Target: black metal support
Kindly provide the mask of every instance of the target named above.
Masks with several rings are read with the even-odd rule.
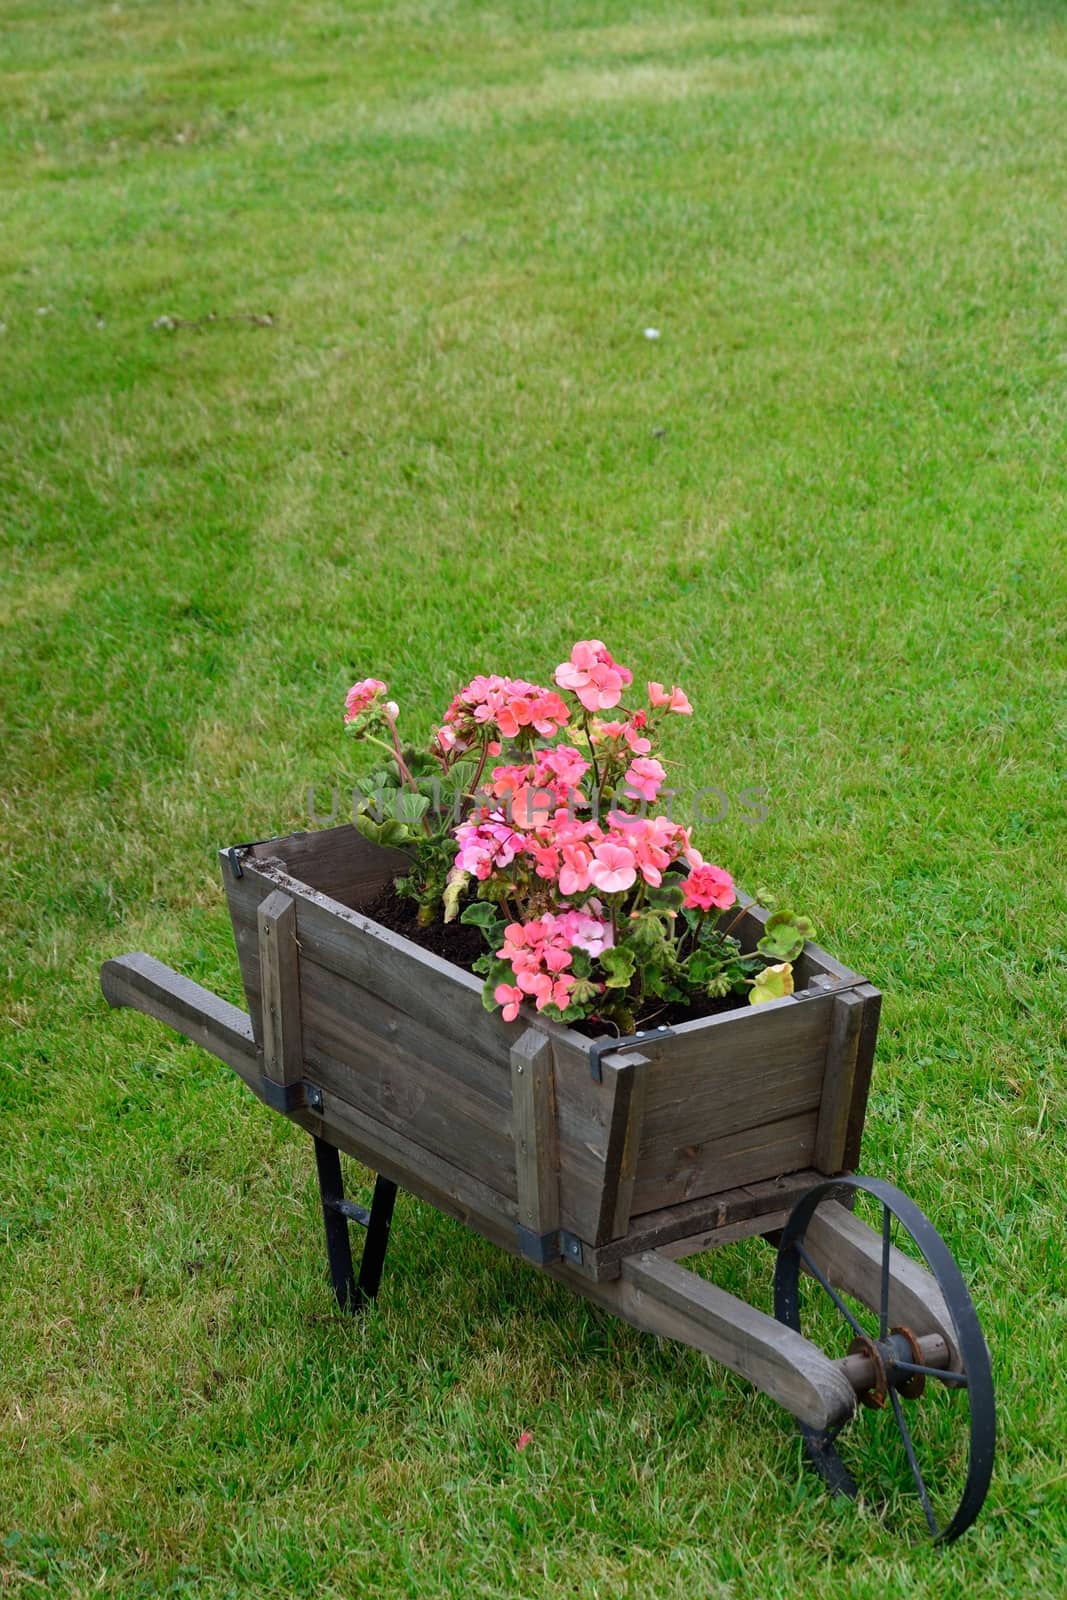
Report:
[[[397,1187],[389,1180],[378,1174],[370,1210],[345,1199],[339,1152],[333,1145],[316,1136],[314,1142],[331,1280],[340,1310],[358,1315],[378,1293],[386,1254]],[[367,1229],[357,1280],[354,1270],[349,1231],[351,1221]]]

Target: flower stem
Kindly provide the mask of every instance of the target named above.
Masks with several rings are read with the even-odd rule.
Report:
[[[747,905],[742,906],[727,928],[722,931],[722,938],[727,939],[736,925],[747,912],[757,903],[753,901]]]

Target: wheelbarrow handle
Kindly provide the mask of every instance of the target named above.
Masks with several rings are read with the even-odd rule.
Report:
[[[106,961],[101,967],[100,980],[104,997],[112,1007],[129,1007],[160,1020],[232,1067],[258,1094],[260,1087],[260,1069],[249,1014],[145,953],[132,953]]]

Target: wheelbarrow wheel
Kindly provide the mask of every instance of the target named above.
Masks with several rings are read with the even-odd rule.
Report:
[[[944,1544],[957,1538],[973,1523],[983,1505],[991,1479],[995,1449],[995,1407],[990,1357],[971,1297],[947,1245],[920,1209],[901,1190],[882,1180],[855,1176],[829,1180],[814,1187],[796,1204],[780,1237],[774,1282],[776,1319],[801,1333],[802,1307],[814,1317],[830,1307],[852,1336],[845,1369],[868,1374],[857,1394],[861,1403],[892,1416],[931,1538]],[[858,1196],[869,1196],[878,1208],[879,1266],[876,1289],[863,1297],[863,1305],[841,1293],[804,1241],[820,1203],[832,1199],[854,1205]],[[930,1329],[893,1326],[893,1262],[897,1260],[895,1239],[917,1251],[935,1283],[952,1324],[955,1348],[930,1366],[917,1337]],[[916,1438],[919,1409],[906,1416],[905,1405],[921,1408],[924,1395],[928,1406],[940,1387],[953,1391],[953,1407],[966,1407],[966,1468],[953,1470],[963,1452],[955,1441],[948,1446],[935,1425],[932,1439]],[[822,1433],[800,1425],[807,1454],[832,1492],[856,1498],[861,1491],[837,1444],[844,1424]],[[934,1489],[928,1482],[932,1465],[937,1476]],[[930,1461],[937,1453],[952,1461]],[[810,1279],[814,1288],[801,1292]]]

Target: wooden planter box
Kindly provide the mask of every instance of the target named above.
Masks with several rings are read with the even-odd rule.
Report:
[[[695,1021],[592,1060],[589,1038],[529,1013],[523,1026],[483,1009],[480,980],[360,914],[405,865],[405,857],[370,844],[350,825],[224,851],[223,872],[256,1045],[262,1052],[266,1097],[315,1133],[505,1246],[546,1262],[560,1257],[594,1279],[617,1277],[621,1259],[650,1247],[675,1256],[781,1225],[793,1201],[819,1177],[851,1169],[858,1155],[880,1006],[879,992],[810,943],[794,969],[798,992],[792,997]],[[745,948],[753,948],[767,914],[754,908],[735,929]]]

